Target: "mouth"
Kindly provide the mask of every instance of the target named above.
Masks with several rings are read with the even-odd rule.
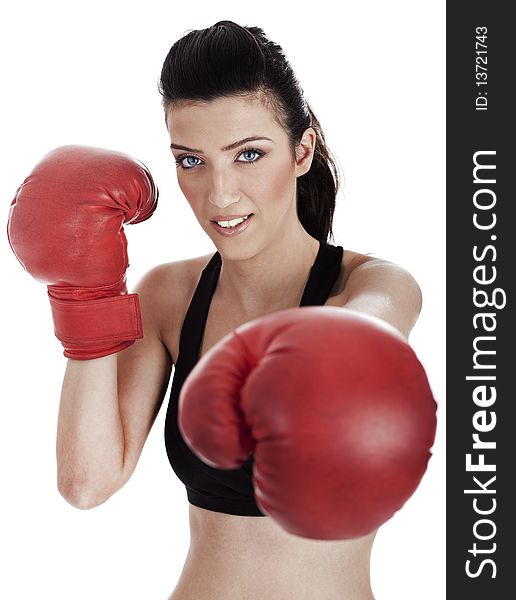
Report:
[[[248,214],[240,215],[217,216],[210,221],[214,229],[223,236],[232,237],[241,233],[248,227],[253,218],[254,214],[253,212]]]

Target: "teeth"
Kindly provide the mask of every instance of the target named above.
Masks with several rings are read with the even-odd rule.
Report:
[[[220,226],[225,228],[232,227],[233,227],[241,223],[248,218],[249,214],[248,216],[227,221],[217,221],[217,222]]]

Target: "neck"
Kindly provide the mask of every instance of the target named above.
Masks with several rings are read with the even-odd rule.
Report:
[[[218,285],[220,294],[224,298],[231,298],[232,303],[236,305],[239,311],[246,315],[264,314],[294,303],[299,303],[310,269],[314,263],[319,247],[319,242],[308,234],[300,224],[298,228],[285,235],[279,236],[259,253],[247,259],[241,260],[223,259]]]

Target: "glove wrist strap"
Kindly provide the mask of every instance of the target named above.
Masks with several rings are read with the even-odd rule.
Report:
[[[61,300],[54,297],[48,292],[54,324],[54,331],[56,336],[65,348],[64,355],[69,358],[84,360],[105,356],[119,351],[131,345],[135,340],[143,337],[143,332],[138,294],[128,294],[92,300]]]

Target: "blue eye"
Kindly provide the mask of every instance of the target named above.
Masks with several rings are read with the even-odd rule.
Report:
[[[239,153],[238,157],[243,156],[248,158],[248,160],[237,160],[236,162],[252,165],[256,163],[265,153],[265,152],[255,148],[245,148]],[[198,166],[201,163],[194,163],[190,162],[193,158],[193,161],[202,161],[198,157],[191,155],[183,154],[175,160],[177,166],[181,167],[184,170],[191,170]],[[252,155],[256,155],[254,159]]]
[[[196,157],[192,155],[182,155],[175,160],[176,164],[182,168],[188,170],[198,165],[196,164],[191,164],[189,161],[190,159],[201,160]],[[186,165],[182,162],[186,160],[187,160],[189,165],[190,166],[184,166]]]
[[[257,155],[258,158],[251,160],[237,161],[240,162],[252,163],[256,162],[263,153],[260,153],[258,150],[254,149],[246,149],[241,152],[240,156],[244,156],[246,155],[253,154]]]

